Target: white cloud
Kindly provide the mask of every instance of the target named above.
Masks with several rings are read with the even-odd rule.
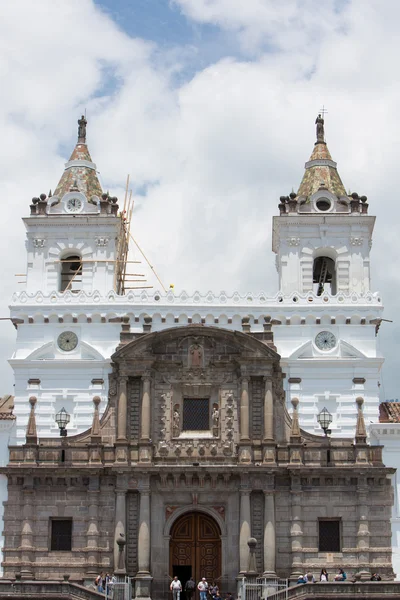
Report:
[[[87,106],[89,146],[105,187],[121,196],[126,173],[130,172],[136,191],[147,188],[146,197],[136,194],[135,234],[166,283],[174,282],[177,289],[276,291],[277,281],[271,245],[271,217],[277,213],[278,197],[297,187],[314,142],[315,113],[324,102],[329,111],[326,125],[328,144],[347,188],[369,195],[370,213],[378,215],[372,258],[374,270],[373,288],[384,292],[388,319],[395,316],[400,279],[396,258],[398,208],[397,189],[397,140],[400,134],[397,113],[400,83],[396,62],[400,44],[395,26],[400,10],[395,0],[344,3],[339,11],[335,2],[238,1],[233,11],[232,0],[178,0],[188,18],[201,23],[210,23],[230,31],[247,60],[227,57],[197,72],[191,80],[180,84],[175,76],[193,49],[178,48],[163,57],[155,45],[128,37],[90,1],[18,0],[3,8],[0,24],[0,74],[4,92],[0,100],[0,122],[3,134],[3,155],[0,167],[2,186],[2,233],[0,249],[6,259],[3,272],[2,316],[8,316],[7,301],[16,287],[14,273],[25,271],[24,232],[19,218],[28,214],[30,198],[55,186],[75,139],[77,116]],[[394,333],[399,330],[397,324],[381,328],[384,353],[389,356],[387,372],[387,396],[397,395],[390,356],[395,354]],[[0,350],[0,361],[9,357],[12,334],[10,327]]]

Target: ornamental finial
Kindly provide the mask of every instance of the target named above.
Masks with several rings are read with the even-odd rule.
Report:
[[[82,115],[82,116],[78,121],[78,143],[82,143],[85,144],[86,142],[86,129],[87,121],[84,115]]]

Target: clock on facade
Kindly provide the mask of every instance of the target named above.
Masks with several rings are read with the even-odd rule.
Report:
[[[330,350],[335,347],[336,343],[336,338],[334,334],[328,331],[323,331],[318,333],[315,339],[315,343],[317,347],[321,350],[325,351]]]
[[[83,206],[83,201],[79,198],[69,198],[67,202],[66,203],[66,209],[67,211],[72,213],[77,212],[79,212]]]
[[[65,331],[58,336],[57,343],[60,349],[64,351],[71,351],[75,349],[78,343],[78,339],[77,335],[73,332]]]

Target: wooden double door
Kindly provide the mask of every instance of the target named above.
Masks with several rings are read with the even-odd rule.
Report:
[[[206,577],[209,584],[221,576],[221,533],[217,522],[209,516],[200,512],[194,512],[181,516],[172,527],[170,542],[170,576],[177,575],[184,587],[187,580],[192,576],[197,584],[202,577]]]

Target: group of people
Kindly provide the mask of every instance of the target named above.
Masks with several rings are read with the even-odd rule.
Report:
[[[315,583],[316,580],[311,572],[309,572],[304,575],[301,575],[298,579],[297,584],[307,583]],[[347,574],[343,569],[339,569],[338,573],[334,577],[334,581],[345,581],[347,578]],[[322,567],[319,579],[320,582],[329,582],[329,576],[327,570]]]
[[[115,582],[116,581],[115,576],[113,576],[108,573],[101,572],[95,579],[94,584],[96,588],[97,591],[101,593],[105,593],[107,587],[110,588]]]
[[[297,582],[298,584],[309,583],[315,583],[316,580],[311,572],[300,576]],[[334,577],[333,580],[337,582],[342,581],[347,581],[347,575],[344,569],[340,568],[338,572]],[[322,567],[319,579],[320,582],[329,582],[329,576],[327,570]],[[369,580],[374,581],[381,581],[381,577],[378,573],[374,573]]]
[[[214,581],[209,585],[205,577],[204,577],[196,584],[192,576],[185,584],[184,590],[185,592],[186,600],[192,600],[192,597],[195,592],[196,587],[200,594],[200,600],[216,600],[221,599],[221,597],[218,585]],[[176,574],[170,583],[170,589],[173,594],[173,600],[180,600],[180,595],[182,591],[182,585]],[[229,592],[227,592],[224,600],[233,600],[233,595]]]

